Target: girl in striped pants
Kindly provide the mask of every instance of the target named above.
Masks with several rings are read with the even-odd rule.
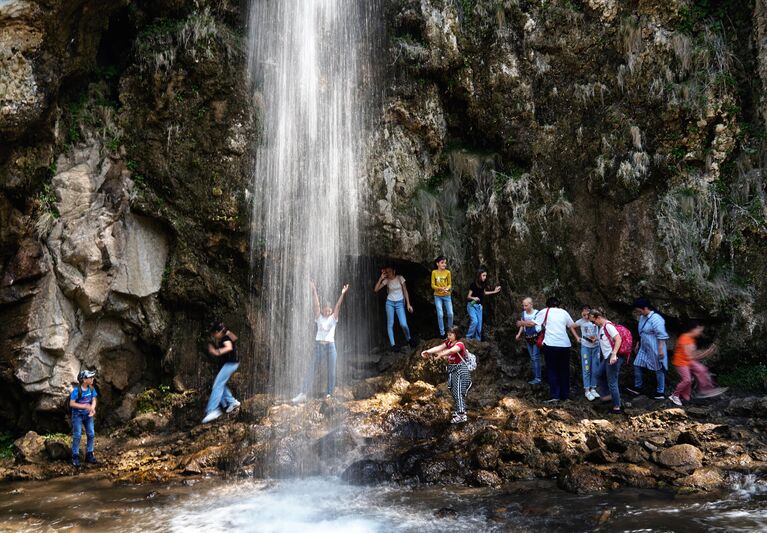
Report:
[[[456,325],[447,330],[447,340],[441,344],[421,353],[423,358],[445,359],[448,364],[447,369],[448,375],[447,384],[455,403],[455,410],[451,419],[451,424],[467,422],[466,409],[466,395],[472,384],[470,373],[467,367],[465,359],[466,350],[463,342],[459,341],[460,331]]]

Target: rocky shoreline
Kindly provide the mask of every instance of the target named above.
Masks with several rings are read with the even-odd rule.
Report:
[[[353,383],[328,400],[312,400],[302,405],[275,402],[272,396],[261,394],[245,399],[240,410],[209,425],[198,425],[202,399],[194,391],[182,394],[157,411],[139,414],[110,433],[97,433],[97,455],[103,463],[91,468],[120,483],[162,482],[206,476],[282,477],[336,474],[349,483],[460,484],[497,487],[511,481],[541,478],[556,479],[560,488],[577,493],[599,492],[624,487],[671,489],[685,493],[705,492],[727,487],[732,481],[731,473],[762,473],[767,471],[767,398],[731,396],[683,408],[641,397],[631,400],[624,416],[608,415],[609,406],[590,402],[579,396],[553,407],[543,403],[545,390],[532,390],[522,378],[524,371],[508,362],[492,343],[470,344],[480,362],[469,397],[469,422],[459,425],[448,424],[452,404],[440,366],[411,355],[402,357],[389,372]],[[46,438],[30,432],[15,445],[16,459],[0,462],[0,480],[42,480],[76,473],[69,464],[66,438]]]

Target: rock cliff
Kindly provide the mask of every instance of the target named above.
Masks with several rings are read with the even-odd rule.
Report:
[[[380,89],[380,113],[369,138],[368,195],[363,220],[370,261],[395,260],[407,274],[418,305],[423,336],[431,334],[426,279],[432,257],[448,254],[460,295],[481,263],[504,288],[492,311],[489,332],[504,354],[515,353],[508,336],[520,297],[558,295],[570,306],[586,301],[631,324],[630,303],[636,295],[648,295],[674,323],[686,317],[704,318],[729,361],[758,361],[767,348],[766,222],[764,161],[765,2],[558,0],[382,0],[383,35],[372,75]],[[81,367],[97,367],[113,422],[129,419],[141,390],[164,382],[181,391],[206,385],[210,373],[199,352],[204,324],[219,316],[231,321],[247,346],[258,329],[258,259],[250,272],[249,181],[252,147],[257,141],[259,103],[245,85],[243,40],[247,6],[227,0],[194,2],[12,0],[0,3],[0,261],[0,400],[12,406],[1,415],[8,428],[57,428],[62,395]],[[264,361],[248,360],[247,372],[258,375]],[[245,376],[254,391],[264,384]]]

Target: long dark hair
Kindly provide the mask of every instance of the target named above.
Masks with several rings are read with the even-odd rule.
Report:
[[[483,273],[487,273],[486,269],[480,267],[477,271],[475,279],[475,283],[478,287],[483,288],[485,288],[487,284],[487,279],[483,281],[481,280],[481,276]]]

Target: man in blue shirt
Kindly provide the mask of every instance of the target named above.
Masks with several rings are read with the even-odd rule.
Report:
[[[71,410],[72,434],[72,465],[80,468],[80,458],[79,451],[83,425],[85,428],[87,438],[86,463],[97,464],[94,454],[94,441],[95,437],[94,424],[97,402],[97,392],[93,385],[96,372],[87,370],[81,370],[78,375],[78,385],[70,394],[69,406]]]

